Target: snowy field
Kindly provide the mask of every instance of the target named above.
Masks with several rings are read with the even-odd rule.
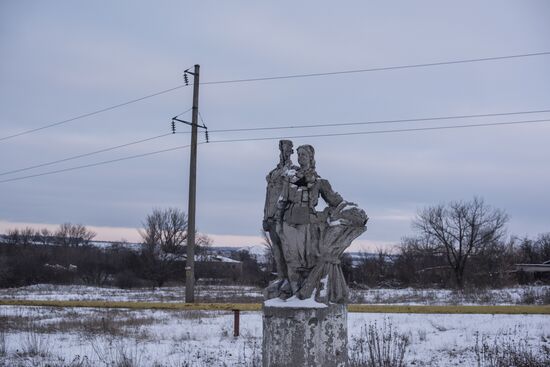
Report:
[[[77,285],[61,285],[39,284],[26,287],[0,289],[0,299],[23,299],[46,300],[104,300],[111,301],[156,302],[180,302],[184,300],[185,286],[154,288],[143,288],[125,289],[105,287],[96,287]],[[198,285],[195,289],[195,297],[198,302],[209,302],[213,301],[224,302],[261,302],[263,299],[259,288],[247,286],[202,286]]]
[[[261,366],[262,321],[260,312],[241,312],[241,337],[233,338],[233,314],[229,312],[208,311],[142,310],[0,306],[0,366],[168,366]],[[550,366],[550,317],[546,315],[500,315],[380,314],[350,313],[348,319],[350,356],[354,361],[366,358],[364,344],[368,330],[378,330],[381,335],[389,335],[388,330],[393,329],[393,340],[406,340],[405,362],[410,366],[491,366],[483,361],[488,351],[497,346],[512,345],[534,355],[545,355]],[[385,289],[352,290],[352,299],[361,303],[426,304],[549,304],[550,286],[511,288],[472,293],[457,293],[445,290]],[[80,286],[36,285],[27,287],[0,290],[0,299],[140,301],[182,302],[184,291],[182,287],[124,290],[116,288],[100,288]],[[235,286],[198,286],[197,301],[240,302],[261,302],[261,290],[253,287]]]
[[[66,308],[1,306],[0,311],[0,366],[248,366],[260,366],[262,325],[260,312],[243,312],[241,318],[241,337],[233,337],[233,314],[221,312]],[[540,315],[442,315],[394,314],[390,315],[350,313],[348,321],[350,357],[360,355],[360,341],[369,325],[391,327],[400,335],[407,338],[408,344],[405,355],[407,366],[478,366],[477,360],[482,342],[488,345],[503,344],[509,342],[520,343],[526,348],[538,351],[550,347],[550,317]]]
[[[351,303],[383,304],[436,305],[505,305],[528,304],[550,304],[550,286],[527,286],[489,290],[462,292],[440,289],[420,289],[408,288],[398,289],[376,288],[359,290],[354,288],[350,290]],[[27,287],[0,289],[0,299],[68,300],[87,300],[172,302],[183,302],[185,291],[184,287],[166,287],[154,289],[148,288],[125,289],[102,287],[92,287],[77,285],[58,285],[40,284]],[[244,286],[197,285],[196,290],[196,298],[198,302],[263,302],[262,289],[254,287]]]

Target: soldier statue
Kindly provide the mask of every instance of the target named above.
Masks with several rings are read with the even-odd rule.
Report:
[[[277,279],[269,284],[264,293],[266,300],[277,297],[285,299],[293,295],[300,299],[313,297],[320,302],[342,303],[347,301],[348,292],[340,265],[340,259],[344,251],[352,241],[365,231],[368,218],[364,211],[355,204],[345,201],[338,193],[333,190],[328,180],[322,178],[316,173],[315,150],[311,145],[303,145],[297,148],[299,167],[293,166],[291,159],[293,143],[282,139],[279,143],[280,155],[280,163],[267,176],[267,188],[263,227],[270,237],[277,269]],[[328,206],[322,211],[316,210],[320,196]]]

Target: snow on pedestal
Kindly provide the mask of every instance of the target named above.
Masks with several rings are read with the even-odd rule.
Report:
[[[263,308],[263,342],[262,347],[264,367],[314,367],[344,367],[348,365],[347,344],[347,308],[345,304],[325,304],[317,302],[313,298],[302,300],[293,297],[285,301],[278,298],[266,301]]]

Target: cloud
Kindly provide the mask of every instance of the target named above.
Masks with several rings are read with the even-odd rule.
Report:
[[[499,55],[548,49],[549,24],[544,17],[549,6],[538,3],[483,3],[466,1],[452,7],[435,2],[366,5],[363,1],[340,9],[309,3],[294,4],[291,11],[279,4],[238,2],[229,4],[196,3],[192,6],[193,16],[182,18],[190,9],[177,1],[158,6],[143,3],[71,4],[20,6],[7,14],[2,45],[0,100],[0,137],[134,98],[181,83],[181,70],[200,62],[203,81],[384,66]],[[542,230],[550,219],[544,203],[549,202],[550,171],[546,170],[550,147],[547,143],[548,125],[294,139],[296,145],[308,143],[316,147],[319,174],[330,181],[336,191],[365,209],[371,218],[368,232],[359,239],[387,245],[410,233],[410,221],[417,208],[451,200],[467,200],[476,195],[484,197],[488,203],[511,213],[511,231],[523,233]],[[493,62],[267,82],[201,86],[200,111],[211,131],[217,129],[376,120],[547,108],[550,82],[546,57]],[[82,222],[99,227],[136,229],[152,207],[187,207],[188,149],[156,156],[5,184],[0,192],[0,217],[10,221],[38,223]],[[277,141],[264,141],[200,145],[198,161],[197,225],[201,231],[256,240],[262,216],[266,173],[277,163]],[[191,106],[190,88],[0,144],[1,165],[5,171],[169,132],[170,117]],[[209,134],[212,140],[376,130],[436,125],[428,122],[342,128],[276,130]],[[83,164],[187,144],[190,136],[177,134],[168,138],[73,162]]]

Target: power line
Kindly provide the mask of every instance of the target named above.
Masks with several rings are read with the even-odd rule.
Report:
[[[192,107],[188,109],[183,112],[181,112],[181,113],[174,116],[174,117],[178,117],[192,110]]]
[[[120,158],[111,160],[103,161],[95,163],[78,166],[52,171],[45,172],[37,174],[30,175],[8,179],[0,181],[0,183],[3,183],[21,180],[36,177],[55,174],[70,171],[102,165],[122,161],[144,157],[162,153],[167,152],[173,151],[186,148],[191,145],[183,145],[170,148],[156,151],[135,155]]]
[[[286,79],[316,77],[324,76],[348,74],[370,72],[394,70],[402,69],[417,68],[458,64],[491,61],[538,56],[549,55],[550,51],[548,52],[541,52],[492,57],[468,59],[461,59],[457,60],[428,63],[414,64],[401,65],[363,69],[358,69],[338,71],[315,73],[299,74],[264,77],[241,79],[237,79],[218,81],[202,82],[201,84],[209,85],[252,82],[263,81]]]
[[[211,132],[238,132],[251,131],[274,130],[305,128],[312,128],[338,126],[354,126],[368,124],[380,124],[404,122],[437,121],[435,120],[456,119],[490,117],[512,115],[524,114],[543,113],[550,112],[550,108],[546,110],[534,110],[483,114],[461,115],[432,117],[391,120],[378,120],[361,122],[339,123],[314,124],[302,125],[295,125],[272,127],[242,128],[228,129],[223,129],[211,130]],[[94,151],[44,163],[34,165],[18,169],[2,172],[0,174],[2,176],[56,164],[114,150],[133,145],[161,138],[172,134],[168,133],[123,144]],[[205,125],[201,114],[199,114],[204,127]],[[178,132],[178,134],[187,134],[190,132]],[[470,124],[466,126],[474,126]],[[188,110],[182,113],[190,111]]]
[[[228,143],[239,142],[258,141],[288,139],[311,138],[328,137],[362,135],[409,132],[441,130],[479,127],[498,126],[524,124],[546,122],[550,122],[550,119],[540,119],[538,120],[529,120],[505,122],[458,125],[430,127],[383,130],[356,132],[302,135],[269,137],[247,138],[238,139],[212,140],[209,143]],[[0,183],[12,182],[29,178],[42,176],[91,167],[132,159],[153,155],[185,148],[191,145],[185,145],[172,148],[150,152],[106,161],[47,172],[4,180],[0,181]],[[197,144],[205,144],[203,141]]]
[[[168,133],[143,139],[119,145],[98,150],[87,153],[77,155],[57,160],[34,165],[23,168],[13,170],[9,171],[1,172],[0,175],[1,176],[33,169],[51,165],[72,160],[89,156],[118,149],[145,142],[161,138],[172,134]]]
[[[426,67],[478,62],[480,62],[529,57],[549,55],[550,51],[541,52],[520,54],[481,58],[465,59],[428,63],[400,65],[393,66],[372,68],[337,71],[316,73],[284,75],[276,76],[238,79],[214,81],[206,81],[199,84],[205,85],[226,84],[288,79],[315,77],[359,73]],[[67,119],[47,124],[43,126],[27,130],[11,135],[0,137],[0,141],[4,141],[9,139],[28,134],[88,117],[118,108],[134,103],[179,89],[186,87],[186,83],[167,89],[125,102],[97,110],[83,114]]]
[[[462,125],[441,126],[433,127],[411,128],[386,130],[381,130],[357,132],[335,133],[304,135],[270,137],[250,138],[235,139],[215,140],[210,140],[210,143],[223,143],[238,142],[255,141],[270,140],[307,138],[330,137],[342,136],[363,135],[408,132],[438,130],[465,128],[511,125],[544,122],[550,122],[550,119],[541,119],[539,120],[530,120],[493,123],[470,124]]]
[[[202,125],[202,126],[206,128],[206,126],[201,113],[202,112],[198,111],[198,115],[200,118]]]
[[[280,126],[270,126],[246,128],[220,129],[216,129],[210,130],[211,133],[222,132],[239,132],[252,131],[275,130],[289,129],[310,128],[344,126],[350,126],[374,124],[384,124],[406,122],[412,122],[431,121],[457,119],[489,117],[526,114],[546,113],[550,112],[550,109],[545,109],[543,110],[535,110],[495,113],[464,115],[443,116],[405,119],[385,120],[375,120],[359,122],[330,123],[308,124]],[[190,132],[179,132],[183,134],[187,134]]]
[[[171,88],[167,89],[157,92],[138,98],[104,108],[63,120],[47,124],[40,127],[35,128],[27,130],[11,135],[5,136],[0,138],[0,141],[4,141],[13,138],[28,134],[49,128],[57,126],[88,117],[112,110],[118,108],[141,101],[150,98],[177,90],[187,86],[184,84]]]
[[[546,110],[534,110],[484,114],[462,115],[446,116],[419,118],[391,120],[380,120],[360,122],[340,123],[313,124],[305,125],[295,125],[271,127],[243,128],[227,129],[209,130],[212,132],[235,132],[290,129],[305,128],[332,127],[337,126],[353,126],[369,124],[380,124],[404,122],[412,122],[429,121],[451,119],[477,118],[524,114],[543,113],[550,112],[550,108]],[[161,138],[172,134],[168,133],[119,145],[98,150],[61,159],[34,165],[18,169],[2,172],[0,172],[0,176],[21,172],[81,158],[122,148]],[[200,111],[199,116],[203,125],[206,126]],[[190,132],[178,132],[178,134],[187,134]],[[190,109],[182,113],[187,113]]]

